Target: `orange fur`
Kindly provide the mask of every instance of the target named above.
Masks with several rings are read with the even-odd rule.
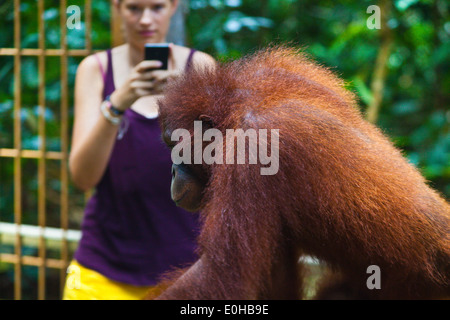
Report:
[[[316,257],[342,273],[352,290],[370,298],[436,298],[450,293],[450,211],[448,203],[436,192],[427,186],[423,177],[376,127],[363,119],[352,93],[344,89],[344,83],[329,70],[314,63],[303,54],[291,48],[279,47],[267,49],[245,58],[219,67],[215,70],[197,70],[172,83],[160,105],[161,126],[169,133],[178,128],[193,129],[193,121],[206,114],[215,127],[225,133],[225,129],[280,129],[280,169],[275,176],[261,176],[260,165],[217,164],[203,166],[209,177],[201,214],[204,224],[199,240],[201,259],[167,289],[159,298],[186,299],[298,298],[292,292],[299,292],[297,273],[293,271],[298,259],[297,250]],[[382,271],[382,290],[365,289],[367,266],[377,264]],[[288,276],[280,277],[277,270],[283,270]],[[285,297],[276,289],[285,287]]]

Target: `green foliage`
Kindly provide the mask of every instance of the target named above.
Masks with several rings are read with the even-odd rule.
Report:
[[[42,143],[38,136],[39,101],[39,85],[38,58],[34,56],[22,56],[21,61],[21,139],[22,149],[39,150]],[[58,56],[48,56],[45,60],[45,98],[46,102],[44,116],[46,123],[45,130],[46,134],[45,147],[46,151],[61,151],[61,67],[64,62]],[[0,56],[0,148],[14,148],[14,58],[10,56]],[[37,174],[37,160],[25,159],[22,163],[22,211],[23,223],[36,223],[38,179]],[[59,194],[61,190],[60,177],[60,161],[48,160],[46,164],[46,195],[47,225],[56,227],[60,226],[60,201]],[[12,158],[0,158],[0,222],[13,222],[14,167]],[[92,44],[95,51],[109,48],[111,38],[109,22],[109,0],[92,1]],[[21,5],[21,48],[38,49],[40,35],[38,31],[38,2],[34,0],[22,0]],[[43,16],[45,29],[45,49],[61,49],[61,14],[65,11],[61,10],[59,1],[45,0]],[[14,10],[13,1],[0,2],[0,48],[14,48]],[[68,0],[67,5],[78,5],[81,9],[81,29],[72,29],[66,28],[68,49],[83,49],[86,45],[84,0]],[[83,57],[69,57],[67,62],[69,90],[69,123],[73,121],[73,90],[76,68]],[[71,213],[75,206],[84,207],[83,195],[70,186]],[[70,227],[79,228],[79,221],[71,221]],[[71,15],[69,10],[67,17]]]
[[[376,59],[381,43],[379,30],[367,28],[366,22],[371,14],[366,13],[367,7],[376,3],[372,1],[284,0],[255,1],[245,0],[191,0],[187,28],[190,45],[210,53],[224,61],[241,57],[267,45],[287,42],[302,47],[322,64],[330,67],[347,81],[347,87],[357,93],[363,112],[372,99],[371,84]],[[377,123],[405,153],[409,160],[419,168],[432,185],[446,196],[450,197],[450,72],[450,38],[449,3],[441,0],[396,0],[387,21],[394,40],[390,56],[387,62],[387,74],[382,105]]]
[[[269,0],[265,1],[235,0],[190,0],[187,28],[188,45],[207,52],[223,61],[235,59],[271,44],[286,43],[303,48],[322,64],[330,67],[347,81],[347,87],[358,95],[363,112],[372,99],[371,85],[375,63],[381,42],[379,30],[367,29],[366,22],[369,15],[366,10],[373,2],[368,0],[358,1]],[[450,76],[449,72],[450,38],[449,4],[442,0],[395,0],[387,23],[395,41],[388,61],[384,95],[378,123],[399,147],[403,149],[407,158],[420,169],[433,186],[448,197],[450,193],[450,113],[449,108]],[[37,150],[42,142],[37,136],[38,124],[38,89],[39,85],[38,58],[25,55],[22,59],[21,101],[22,144],[25,149]],[[47,57],[45,62],[46,132],[46,150],[60,151],[61,110],[61,61],[59,57]],[[0,148],[12,148],[14,144],[13,128],[14,118],[14,58],[9,56],[0,56]],[[92,43],[95,50],[108,48],[111,40],[109,21],[109,0],[92,1]],[[21,5],[21,48],[37,48],[39,39],[37,0],[22,0]],[[0,209],[2,221],[13,221],[13,159],[0,158]],[[45,0],[45,47],[51,49],[61,48],[60,12],[60,1]],[[35,216],[37,205],[37,185],[36,160],[23,160],[24,216]],[[3,1],[0,5],[0,48],[14,48],[14,13],[13,1]],[[67,29],[69,49],[81,49],[86,45],[84,0],[69,0],[66,5],[78,5],[81,9],[81,29]],[[47,193],[60,192],[59,165],[57,161],[48,161]],[[76,69],[81,58],[70,57],[68,61],[69,105],[73,104],[73,86]],[[58,201],[46,205],[58,215]],[[49,224],[58,225],[58,218],[54,218]],[[74,109],[70,106],[70,122]]]
[[[366,13],[367,7],[377,3],[367,0],[354,1],[310,0],[190,0],[187,28],[188,45],[207,52],[222,61],[236,59],[271,44],[287,43],[303,48],[322,64],[331,68],[347,81],[347,87],[358,95],[363,112],[373,98],[371,87],[376,59],[381,44],[380,31],[367,29],[366,22],[370,14]],[[450,196],[450,72],[450,25],[448,0],[395,0],[387,22],[394,39],[391,53],[388,60],[383,102],[377,123],[404,152],[410,162],[417,166],[434,187],[448,197]],[[49,49],[61,48],[60,1],[45,0],[45,11],[42,17],[38,17],[38,0],[21,0],[21,48],[37,48],[39,40],[38,19],[43,18],[45,23],[45,46]],[[22,125],[21,140],[23,148],[37,150],[42,142],[38,137],[38,91],[39,83],[38,58],[25,55],[22,59],[21,80],[21,107],[20,120]],[[61,61],[59,57],[47,57],[45,63],[45,87],[46,151],[60,151],[61,117]],[[0,56],[0,148],[14,148],[13,126],[14,122],[14,58],[9,56]],[[37,197],[38,189],[37,160],[22,158],[22,223],[37,224]],[[46,163],[46,201],[47,225],[57,227],[60,223],[60,161],[49,159]],[[111,39],[109,22],[110,0],[92,0],[92,42],[94,51],[110,47]],[[0,222],[13,222],[14,167],[13,158],[0,158]],[[0,48],[14,48],[14,1],[0,1]],[[80,49],[86,46],[84,0],[67,0],[67,6],[78,5],[81,9],[81,29],[66,29],[68,49]],[[69,57],[68,64],[70,123],[73,115],[73,88],[75,73],[81,58]],[[70,187],[70,217],[77,211],[81,212],[84,205],[83,196]],[[0,272],[10,279],[8,290],[2,284],[0,292],[12,292],[13,275],[11,265],[0,264]],[[35,298],[31,293],[32,282],[23,281],[24,298]],[[23,274],[30,279],[36,279],[36,270],[26,267]],[[23,246],[24,254],[35,255],[35,248]],[[2,246],[0,252],[13,252],[12,246]],[[70,228],[77,228],[79,221],[70,220]],[[2,294],[0,298],[13,298]]]

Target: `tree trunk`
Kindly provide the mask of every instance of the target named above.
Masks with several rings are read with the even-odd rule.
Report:
[[[167,41],[179,45],[185,45],[186,38],[185,29],[185,18],[189,8],[189,0],[179,0],[179,4],[176,12],[171,20],[171,24],[167,38]]]
[[[387,24],[387,21],[390,14],[391,6],[390,2],[387,0],[380,0],[381,18],[381,45],[378,54],[374,69],[371,87],[373,97],[366,111],[366,118],[369,122],[376,123],[382,103],[383,97],[383,92],[386,78],[387,64],[391,51],[393,39],[391,30]]]

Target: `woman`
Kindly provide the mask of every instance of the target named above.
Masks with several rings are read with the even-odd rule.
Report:
[[[167,70],[153,70],[161,65],[159,61],[143,61],[145,43],[165,43],[171,17],[176,11],[178,0],[116,0],[114,4],[123,20],[126,44],[88,57],[81,62],[77,71],[75,87],[75,117],[69,167],[73,182],[83,191],[96,187],[96,192],[88,202],[82,226],[82,238],[70,267],[71,273],[67,280],[63,299],[140,299],[157,282],[160,275],[174,267],[179,267],[195,261],[195,240],[198,229],[197,216],[177,208],[170,199],[170,151],[162,144],[157,117],[158,113],[157,98],[162,92],[167,81],[192,67],[214,67],[215,61],[208,54],[171,44]]]

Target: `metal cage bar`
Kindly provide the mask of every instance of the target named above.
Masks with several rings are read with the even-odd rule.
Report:
[[[61,65],[61,130],[60,134],[61,144],[61,150],[63,157],[61,164],[60,181],[61,179],[61,195],[60,193],[61,210],[60,214],[61,220],[61,227],[66,233],[68,228],[68,185],[69,181],[68,172],[68,151],[69,153],[68,142],[69,137],[68,130],[68,76],[67,63],[68,59],[67,50],[67,34],[66,23],[67,17],[66,12],[67,4],[67,0],[61,0],[60,5],[61,21],[60,19],[61,35],[61,45],[62,53],[60,61]],[[60,270],[60,276],[61,290],[63,289],[66,272],[66,268],[68,264],[68,244],[66,239],[64,238],[61,243],[61,259],[65,267]]]
[[[43,229],[46,225],[46,159],[41,155],[44,155],[46,150],[45,112],[46,107],[45,86],[45,55],[38,55],[38,72],[39,78],[38,101],[39,108],[38,123],[38,135],[40,138],[40,144],[39,146],[40,156],[38,160],[38,223],[42,231],[39,238],[39,254],[38,279],[38,300],[45,300],[45,272],[46,250],[45,240],[43,232]],[[38,3],[38,27],[39,39],[38,43],[39,49],[43,50],[45,47],[45,37],[44,20],[42,19],[44,11],[44,1],[40,0]]]
[[[14,147],[18,152],[14,159],[14,219],[16,224],[20,226],[22,219],[21,196],[22,186],[21,179],[22,175],[21,168],[21,162],[20,151],[22,147],[21,140],[21,124],[20,120],[21,110],[21,58],[19,54],[15,54],[14,57]],[[16,299],[21,299],[21,294],[22,262],[21,256],[22,246],[20,233],[16,234],[15,249],[15,254],[17,258],[14,269],[14,295]],[[21,36],[20,13],[20,0],[14,0],[14,47],[20,49],[21,47]]]
[[[70,49],[65,52],[61,49],[50,49],[28,48],[23,49],[13,48],[0,48],[0,55],[13,56],[13,55],[26,56],[38,56],[42,55],[49,56],[62,56],[63,54],[67,54],[67,56],[86,56],[92,52],[92,51],[85,49]]]

